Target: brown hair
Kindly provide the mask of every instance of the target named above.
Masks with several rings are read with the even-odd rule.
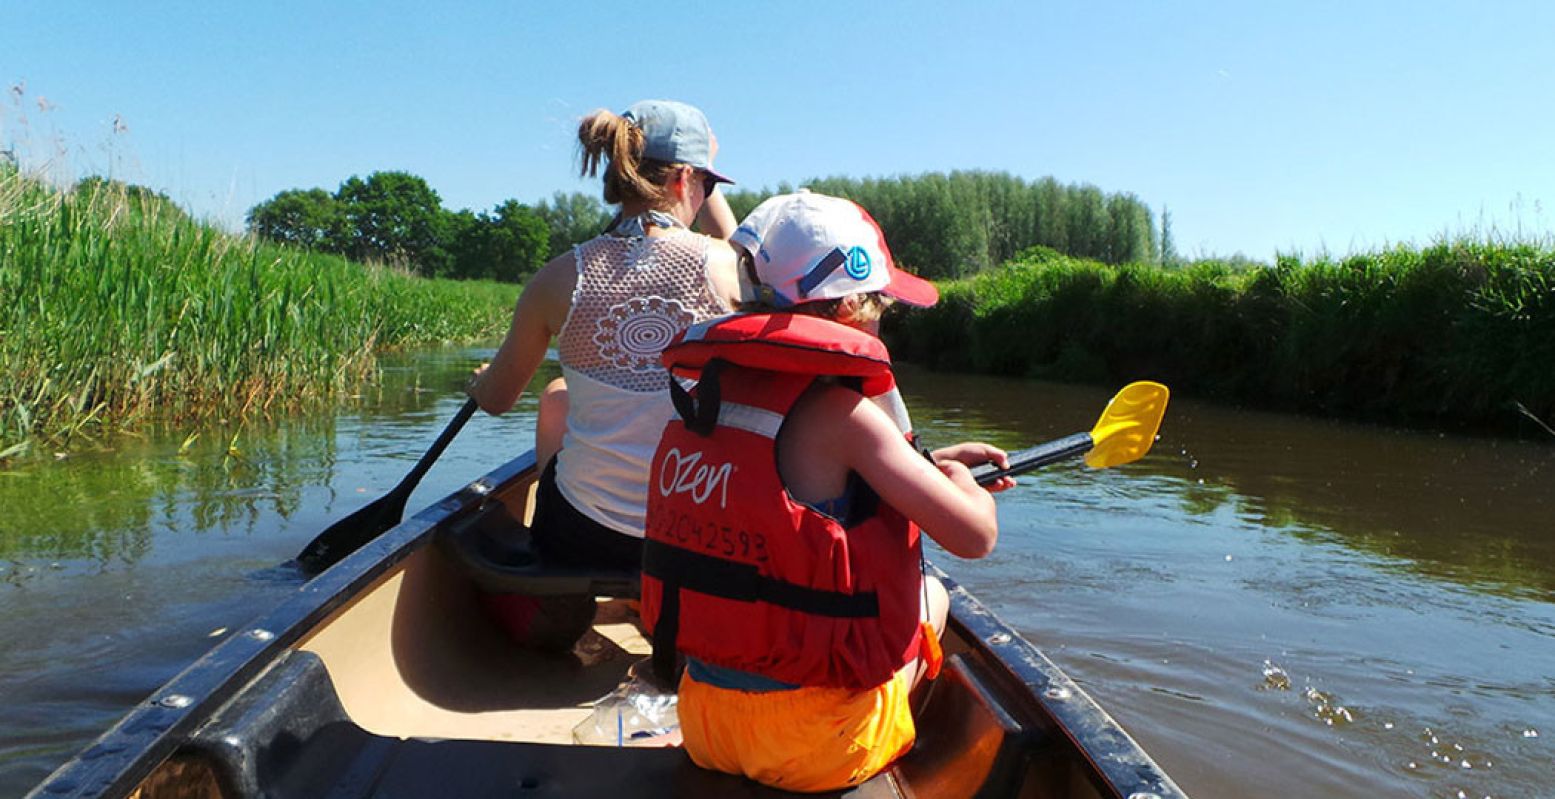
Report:
[[[665,186],[673,172],[682,165],[643,158],[644,136],[642,131],[625,118],[605,109],[600,109],[584,117],[579,126],[578,133],[582,176],[591,177],[597,175],[602,159],[605,163],[603,199],[610,204],[618,204],[635,199],[656,208],[668,205],[671,198]]]

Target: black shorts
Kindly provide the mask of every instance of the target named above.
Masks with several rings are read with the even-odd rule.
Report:
[[[558,489],[556,482],[556,462],[554,458],[545,466],[538,489],[531,534],[542,563],[569,568],[594,568],[636,572],[641,568],[644,546],[643,538],[621,533],[598,523],[573,507]]]

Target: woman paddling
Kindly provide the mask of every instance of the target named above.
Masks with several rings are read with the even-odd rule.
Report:
[[[548,565],[634,570],[640,567],[648,464],[664,424],[673,414],[658,356],[673,336],[691,324],[728,313],[739,294],[734,253],[725,240],[734,228],[734,218],[716,185],[729,181],[712,168],[718,145],[701,110],[674,101],[650,100],[635,104],[619,115],[601,109],[583,119],[578,129],[583,175],[594,176],[603,165],[604,200],[620,209],[608,231],[549,261],[527,284],[517,302],[511,327],[490,364],[479,368],[468,392],[488,414],[510,410],[536,371],[554,337],[563,375],[541,394],[535,450],[543,469],[531,532],[538,552]],[[592,620],[592,597],[542,602],[527,597],[499,595],[486,598],[488,606],[519,639],[550,648],[569,648]],[[694,221],[708,236],[688,230]]]

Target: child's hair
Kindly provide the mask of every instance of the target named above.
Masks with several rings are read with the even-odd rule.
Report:
[[[642,201],[655,208],[666,205],[671,196],[664,186],[673,171],[683,165],[642,158],[645,142],[644,132],[624,117],[600,108],[582,119],[578,132],[582,176],[591,177],[597,175],[601,160],[605,162],[603,200],[612,205],[631,200]]]
[[[879,320],[894,301],[891,297],[877,291],[851,295],[841,298],[817,300],[780,308],[758,300],[742,301],[737,304],[737,311],[751,313],[790,312],[815,316],[847,324],[867,324]],[[747,275],[754,276],[753,259],[749,253],[737,247],[741,268]]]

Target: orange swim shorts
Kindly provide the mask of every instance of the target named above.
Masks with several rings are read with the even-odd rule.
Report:
[[[911,748],[916,734],[908,700],[919,664],[917,660],[899,670],[888,682],[863,692],[823,686],[766,692],[748,692],[704,684],[684,674],[679,686],[678,712],[685,749],[695,763],[704,768],[744,776],[770,786],[795,792],[820,792],[856,786],[879,773]],[[930,676],[937,671],[938,641],[925,646],[924,659],[930,665]]]

